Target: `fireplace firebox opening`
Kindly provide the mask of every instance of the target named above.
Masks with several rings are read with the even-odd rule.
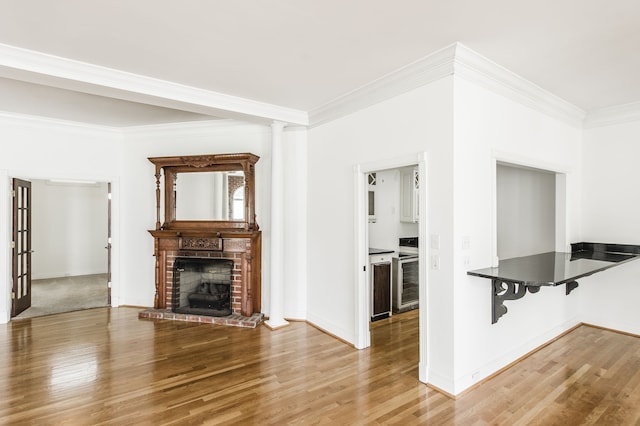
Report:
[[[232,273],[234,263],[232,259],[179,257],[175,259],[173,268],[172,311],[176,313],[215,316],[226,316],[232,314],[231,303],[231,291]]]

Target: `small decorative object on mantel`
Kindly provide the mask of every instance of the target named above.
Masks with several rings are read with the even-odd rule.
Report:
[[[148,160],[155,165],[156,221],[155,229],[149,231],[154,238],[154,249],[156,278],[155,309],[177,312],[186,317],[205,315],[217,316],[221,313],[220,304],[207,315],[207,304],[203,304],[203,294],[182,294],[188,286],[192,292],[202,292],[202,288],[229,288],[230,323],[242,322],[242,318],[254,318],[261,309],[261,232],[255,218],[255,165],[260,157],[249,153],[154,157]],[[220,281],[217,263],[230,264],[225,280]],[[223,291],[216,293],[216,297],[228,294]]]

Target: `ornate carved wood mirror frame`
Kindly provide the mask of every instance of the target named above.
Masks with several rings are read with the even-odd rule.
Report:
[[[249,153],[240,153],[238,154],[227,154],[157,157],[148,158],[155,166],[156,188],[156,230],[195,231],[219,231],[226,230],[249,231],[257,231],[258,227],[255,217],[255,165],[260,157]],[[243,220],[182,220],[176,217],[177,179],[179,174],[186,173],[211,172],[226,172],[240,171],[244,172],[244,213]],[[164,176],[164,222],[161,222],[161,180]]]

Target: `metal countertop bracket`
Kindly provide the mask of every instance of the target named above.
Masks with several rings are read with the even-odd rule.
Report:
[[[507,313],[509,309],[502,303],[507,300],[516,300],[522,298],[529,290],[529,293],[536,293],[540,291],[540,286],[527,286],[520,282],[507,281],[499,279],[492,279],[492,324],[497,323],[498,319]],[[566,287],[565,294],[568,295],[579,286],[578,281],[571,281],[566,283]]]

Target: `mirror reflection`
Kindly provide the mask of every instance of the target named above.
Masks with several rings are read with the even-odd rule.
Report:
[[[240,171],[227,171],[223,172],[193,172],[176,174],[175,190],[176,204],[176,220],[198,220],[209,221],[213,220],[224,221],[228,220],[235,221],[243,221],[245,211],[244,207],[245,185],[244,173]]]

